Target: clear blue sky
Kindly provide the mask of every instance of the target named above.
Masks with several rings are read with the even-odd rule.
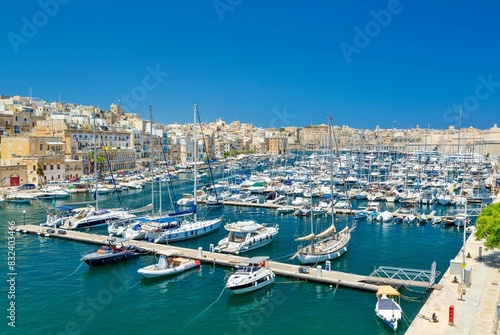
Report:
[[[202,121],[211,121],[220,118],[228,122],[237,120],[263,127],[303,126],[327,122],[327,115],[332,115],[334,124],[362,128],[420,127],[443,128],[458,124],[460,105],[464,105],[460,124],[485,129],[500,121],[500,5],[495,1],[409,1],[251,1],[247,0],[189,1],[148,0],[144,1],[67,0],[42,0],[38,1],[7,1],[2,4],[2,19],[0,37],[0,94],[29,96],[31,86],[33,96],[50,101],[58,100],[99,106],[105,109],[120,100],[128,112],[133,111],[148,119],[148,103],[152,101],[155,121],[165,123],[192,123],[192,105],[197,101]]]

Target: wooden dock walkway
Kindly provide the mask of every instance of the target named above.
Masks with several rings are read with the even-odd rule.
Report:
[[[292,278],[304,281],[316,282],[373,292],[376,292],[379,284],[391,284],[397,286],[405,285],[405,281],[366,276],[336,271],[328,271],[319,265],[316,267],[302,266],[291,264],[277,262],[270,260],[266,265],[277,275]],[[235,255],[205,251],[200,247],[196,249],[185,248],[172,245],[160,244],[151,243],[143,240],[125,240],[123,244],[137,247],[156,254],[171,254],[175,253],[190,258],[199,260],[204,263],[212,264],[227,267],[234,267],[240,263],[244,263],[248,258]],[[101,235],[74,230],[52,229],[53,233],[47,233],[47,228],[34,225],[21,225],[15,230],[22,233],[33,234],[43,236],[60,238],[68,240],[99,245],[107,244],[109,236]],[[412,282],[412,286],[427,288],[429,284],[424,282],[419,283]],[[440,287],[432,287],[438,289]]]

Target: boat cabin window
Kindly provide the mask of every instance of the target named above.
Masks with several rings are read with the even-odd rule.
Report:
[[[246,234],[244,233],[238,232],[234,232],[233,237],[233,241],[236,242],[244,242],[245,240]]]
[[[242,267],[239,267],[238,270],[240,272],[246,272],[250,273],[255,272],[259,270],[259,267],[257,266],[246,266]]]

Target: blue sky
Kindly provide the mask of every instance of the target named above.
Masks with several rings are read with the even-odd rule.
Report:
[[[227,122],[237,120],[263,127],[303,126],[326,123],[328,115],[332,115],[334,124],[373,129],[377,125],[383,128],[431,127],[440,129],[458,125],[460,105],[462,109],[461,126],[485,129],[500,121],[500,21],[498,17],[500,5],[494,1],[445,0],[436,2],[415,0],[387,1],[256,1],[240,0],[184,1],[148,0],[144,1],[68,0],[41,0],[37,1],[9,1],[2,4],[2,19],[0,35],[0,94],[29,96],[31,86],[33,96],[50,101],[62,101],[99,106],[107,110],[110,104],[121,102],[127,112],[136,112],[148,119],[148,104],[152,102],[155,121],[165,123],[191,123],[193,103],[198,103],[201,119],[210,122],[220,117]]]

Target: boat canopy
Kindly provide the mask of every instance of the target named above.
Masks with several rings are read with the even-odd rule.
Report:
[[[263,227],[262,225],[257,223],[253,221],[242,221],[234,223],[227,224],[223,227],[228,231],[246,233],[258,230]]]
[[[389,285],[382,285],[378,287],[377,295],[384,295],[384,294],[388,296],[400,296],[400,293]]]

